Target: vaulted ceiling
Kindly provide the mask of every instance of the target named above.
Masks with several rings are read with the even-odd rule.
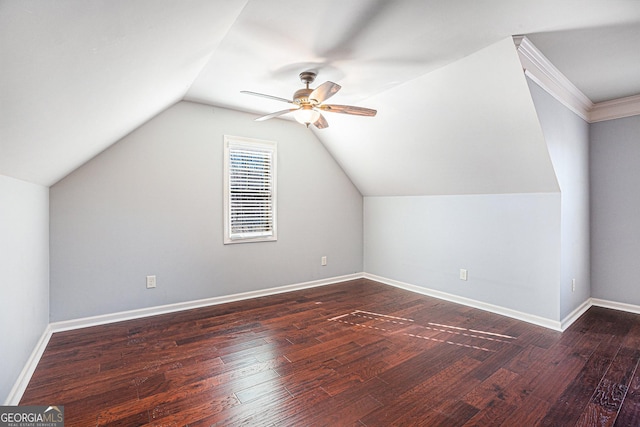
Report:
[[[0,3],[0,174],[49,186],[152,117],[182,99],[263,114],[286,108],[286,104],[240,94],[243,89],[288,98],[301,86],[297,74],[311,68],[319,73],[317,84],[329,79],[344,87],[331,101],[340,104],[355,104],[379,110],[374,119],[326,113],[330,128],[315,132],[364,195],[451,194],[498,192],[552,191],[558,187],[541,136],[511,35],[525,34],[593,103],[640,93],[640,3],[635,0],[537,0],[526,3],[507,0],[405,1],[371,0],[301,2],[297,0],[20,0]]]

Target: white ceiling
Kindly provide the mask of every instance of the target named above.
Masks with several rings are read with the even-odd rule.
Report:
[[[491,80],[485,61],[489,57],[514,67],[504,46],[474,57],[485,48],[505,45],[501,42],[512,35],[525,34],[574,84],[595,102],[640,93],[640,39],[640,3],[636,0],[537,0],[526,3],[509,0],[404,1],[374,0],[327,0],[310,3],[297,0],[39,0],[0,1],[0,174],[49,186],[164,109],[182,98],[262,114],[286,108],[285,103],[239,94],[242,89],[288,98],[299,86],[298,73],[309,68],[319,71],[318,83],[331,79],[344,87],[331,101],[379,109],[375,119],[326,114],[331,128],[314,132],[346,170],[364,194],[399,194],[403,181],[394,186],[376,176],[374,165],[381,166],[388,155],[389,129],[393,129],[394,147],[402,154],[396,161],[415,162],[416,139],[422,128],[404,124],[429,122],[429,115],[421,111],[429,99],[445,100],[448,92],[457,94],[456,85],[469,88]],[[420,150],[420,155],[439,165],[440,175],[430,175],[416,169],[418,180],[442,181],[442,187],[418,186],[404,191],[412,194],[469,193],[485,191],[483,186],[458,185],[486,173],[491,168],[450,168],[464,151],[463,135],[453,131],[454,136],[441,139]],[[523,183],[521,191],[542,191],[549,186],[549,172],[541,159],[536,171],[541,175],[538,187]],[[461,75],[456,62],[467,56],[480,68]],[[489,111],[503,111],[504,95],[484,99]],[[485,146],[486,153],[507,155],[508,146],[500,142],[495,149]],[[451,125],[459,111],[452,111],[447,120],[438,115],[437,121]],[[529,112],[531,106],[517,94],[515,104]],[[478,105],[487,94],[479,91],[470,105]],[[357,165],[356,158],[369,159],[370,166]],[[456,80],[447,79],[448,69],[460,78]],[[447,134],[447,128],[438,128],[433,135]],[[499,123],[486,116],[484,123]],[[449,86],[436,88],[435,81]],[[520,125],[529,127],[528,118]],[[439,97],[431,96],[439,88]]]
[[[640,10],[640,2],[637,2],[635,20],[630,16],[632,22],[619,24],[532,34],[527,36],[540,51],[575,85],[594,103],[640,94],[640,27],[637,21],[637,10]]]

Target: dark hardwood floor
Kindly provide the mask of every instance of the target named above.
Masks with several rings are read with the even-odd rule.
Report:
[[[65,405],[66,426],[137,425],[170,426],[473,426],[640,426],[640,379],[636,370],[640,356],[640,315],[593,307],[563,334],[497,315],[408,292],[363,279],[345,283],[216,306],[54,334],[23,397],[21,405]]]

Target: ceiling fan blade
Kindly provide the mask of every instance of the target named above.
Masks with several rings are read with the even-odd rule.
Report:
[[[290,100],[287,100],[287,99],[270,95],[264,94],[248,91],[241,91],[241,93],[250,95],[257,96],[270,99],[288,103],[294,103]]]
[[[255,121],[263,121],[280,116],[297,110],[297,108],[292,108],[294,109],[289,109],[283,110],[276,112],[263,116],[256,118]]]
[[[328,123],[322,114],[320,114],[319,118],[313,124],[316,128],[321,129],[323,129],[329,127]]]
[[[355,115],[372,117],[377,114],[377,110],[360,107],[345,105],[325,104],[327,105],[321,105],[317,107],[323,111]]]
[[[341,85],[328,81],[318,87],[309,94],[309,99],[313,99],[319,104],[337,93],[341,89]]]

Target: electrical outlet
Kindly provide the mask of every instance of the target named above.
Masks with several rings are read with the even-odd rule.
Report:
[[[321,259],[321,264],[322,266],[326,266],[327,264],[327,256],[322,256]]]
[[[156,276],[154,275],[150,276],[146,276],[146,288],[150,289],[152,288],[156,288]]]
[[[459,274],[460,281],[461,280],[467,281],[468,275],[468,273],[466,269],[460,269]]]
[[[572,292],[575,292],[576,288],[576,280],[574,277],[572,280]]]

